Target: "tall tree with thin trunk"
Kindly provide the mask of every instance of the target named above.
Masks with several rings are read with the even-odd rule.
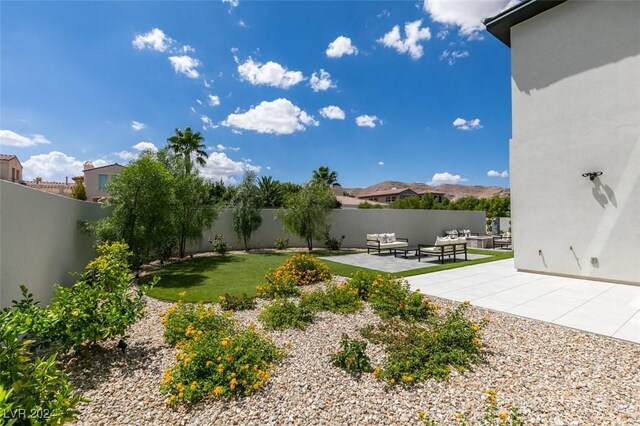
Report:
[[[194,161],[201,166],[205,166],[208,155],[205,150],[207,146],[203,143],[204,139],[200,132],[192,132],[191,127],[186,127],[184,131],[177,128],[175,130],[175,135],[168,138],[169,148],[176,154],[183,156],[184,160],[186,174],[190,173],[193,167],[193,161]]]
[[[255,172],[251,171],[246,171],[242,183],[237,187],[237,191],[233,200],[233,209],[232,222],[233,228],[238,238],[242,240],[246,251],[249,251],[248,245],[248,241],[253,233],[261,226],[262,222],[261,211],[262,203],[259,190],[255,182],[256,178]]]
[[[276,215],[282,222],[285,231],[299,236],[306,241],[310,252],[313,248],[313,239],[323,239],[330,231],[329,213],[332,209],[335,203],[335,198],[329,189],[325,184],[316,181],[312,181],[303,186],[301,190],[288,196],[285,204],[285,208],[277,211]]]

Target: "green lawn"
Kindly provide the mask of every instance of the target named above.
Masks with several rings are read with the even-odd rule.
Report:
[[[218,296],[227,292],[232,294],[239,295],[243,293],[254,296],[256,286],[260,284],[266,272],[270,269],[275,269],[294,253],[255,253],[249,254],[203,257],[187,260],[169,265],[156,272],[145,277],[145,281],[154,275],[162,278],[159,282],[148,294],[159,299],[174,301],[178,299],[178,293],[186,290],[186,296],[182,299],[189,302],[203,301],[208,302],[217,301]],[[469,253],[490,255],[489,258],[452,263],[398,273],[394,275],[403,277],[455,268],[505,259],[513,257],[513,253],[509,251],[485,251],[471,249]],[[348,276],[357,270],[365,269],[330,261],[325,261],[334,275]],[[335,256],[351,252],[314,252],[314,256]]]

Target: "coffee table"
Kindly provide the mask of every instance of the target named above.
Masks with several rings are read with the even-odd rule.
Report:
[[[394,257],[397,257],[398,252],[399,252],[403,253],[402,257],[406,259],[409,253],[412,252],[414,256],[417,255],[418,246],[409,246],[407,247],[395,248],[393,249]]]
[[[493,236],[470,236],[465,238],[466,239],[470,248],[493,248]]]

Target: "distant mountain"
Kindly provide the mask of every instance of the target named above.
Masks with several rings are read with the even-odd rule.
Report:
[[[365,188],[357,188],[337,187],[333,188],[334,194],[341,195],[345,192],[356,197],[362,194],[386,190],[405,188],[410,188],[418,193],[429,192],[431,191],[444,193],[446,197],[453,201],[466,196],[473,196],[479,198],[490,198],[495,195],[504,196],[510,196],[510,189],[496,186],[474,186],[454,184],[447,184],[436,186],[432,186],[422,183],[411,183],[396,181],[384,181]]]

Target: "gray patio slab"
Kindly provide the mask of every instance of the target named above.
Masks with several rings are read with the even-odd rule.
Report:
[[[413,276],[407,278],[412,288],[427,294],[457,301],[469,300],[473,304],[491,309],[633,342],[640,343],[640,286],[637,286],[520,272],[515,269],[513,259],[469,266],[457,269]]]
[[[371,269],[389,273],[395,273],[441,265],[440,261],[436,257],[427,258],[423,258],[418,262],[417,257],[411,256],[404,258],[386,254],[378,255],[363,253],[356,254],[322,257],[322,259],[363,268]],[[485,255],[468,254],[468,260],[472,260],[490,257]],[[450,260],[445,259],[445,264],[454,262]]]

